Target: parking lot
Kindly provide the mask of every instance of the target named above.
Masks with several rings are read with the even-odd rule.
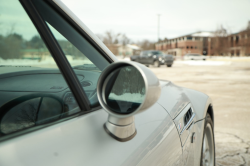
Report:
[[[250,61],[247,60],[235,61],[176,61],[172,67],[168,68],[164,66],[157,68],[149,67],[158,77],[158,78],[171,81],[177,85],[197,90],[206,93],[212,98],[213,102],[215,118],[215,131],[216,153],[216,157],[217,165],[250,165],[250,87]]]

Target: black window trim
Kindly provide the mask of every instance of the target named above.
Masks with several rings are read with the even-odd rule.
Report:
[[[32,2],[32,0],[20,0],[20,2],[24,8],[34,25],[41,36],[41,37],[48,48],[57,65],[61,72],[71,91],[74,95],[77,102],[81,110],[89,112],[90,109],[91,111],[90,103],[83,89],[82,88],[80,83],[76,75],[68,61],[61,48],[46,24],[35,7]]]

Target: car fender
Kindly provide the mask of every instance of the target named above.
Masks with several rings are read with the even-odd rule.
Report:
[[[195,128],[196,134],[195,132],[195,137],[194,154],[197,154],[195,155],[194,164],[196,165],[200,165],[201,151],[202,151],[203,135],[205,122],[205,118],[208,111],[210,112],[211,116],[214,122],[213,108],[209,111],[209,107],[211,107],[212,108],[212,99],[207,95],[201,92],[194,90],[186,88],[183,88],[183,89],[185,93],[188,97],[191,102],[196,113],[196,117]]]
[[[195,110],[197,118],[197,121],[200,120],[204,119],[205,117],[209,106],[212,106],[212,99],[207,95],[203,93],[192,89],[184,88],[183,89],[185,94],[187,95]],[[211,116],[213,117],[213,113]]]
[[[180,112],[189,104],[187,103],[191,103],[193,109],[196,114],[194,123],[195,123],[194,127],[195,135],[194,154],[196,154],[194,160],[194,165],[200,165],[200,161],[202,144],[203,135],[205,119],[206,114],[208,110],[209,106],[212,106],[212,102],[211,98],[207,95],[201,92],[194,90],[178,86],[169,81],[161,80],[162,93],[158,101],[157,102],[164,107],[167,112],[169,113],[173,120],[174,119],[180,114]]]
[[[212,106],[212,102],[211,98],[207,95],[201,92],[194,90],[178,86],[169,81],[167,81],[161,80],[162,89],[162,93],[158,101],[158,103],[162,105],[168,112],[172,118],[173,119],[179,114],[180,109],[175,111],[174,107],[176,107],[176,105],[185,105],[190,102],[196,114],[196,120],[198,121],[204,119],[209,106]],[[213,117],[213,113],[211,116]]]

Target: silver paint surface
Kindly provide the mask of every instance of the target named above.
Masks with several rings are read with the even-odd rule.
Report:
[[[103,110],[96,111],[65,122],[42,129],[13,139],[0,144],[0,165],[18,165],[33,166],[48,165],[46,166],[87,165],[95,166],[104,165],[115,166],[133,162],[134,164],[145,165],[151,165],[152,163],[156,163],[160,165],[164,165],[170,163],[169,165],[180,162],[181,154],[181,146],[175,126],[172,120],[165,110],[158,104],[154,104],[152,108],[135,116],[135,123],[137,130],[137,135],[131,140],[127,142],[119,142],[110,137],[103,129],[103,124],[107,121],[108,114]],[[134,155],[138,153],[141,155]]]
[[[108,114],[102,109],[58,124],[11,139],[0,144],[0,165],[9,166],[33,166],[48,165],[46,166],[91,165],[95,166],[102,165],[116,166],[119,165],[185,165],[200,165],[200,161],[202,140],[202,136],[204,128],[204,119],[208,107],[212,102],[208,96],[200,92],[193,90],[179,87],[168,81],[159,81],[162,88],[161,95],[156,104],[139,114],[135,115],[135,124],[138,133],[131,141],[125,142],[119,142],[110,137],[103,129],[103,125],[108,118]],[[179,115],[183,109],[189,102],[192,104],[193,109],[196,114],[196,122],[192,125],[192,130],[196,135],[195,143],[191,144],[188,138],[182,149],[178,131],[172,119]],[[68,14],[108,55],[114,61],[119,61],[107,48],[61,1],[55,0],[53,1]]]

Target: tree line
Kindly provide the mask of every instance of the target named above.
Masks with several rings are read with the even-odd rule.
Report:
[[[126,34],[122,33],[116,33],[110,30],[108,31],[107,31],[103,34],[97,34],[97,35],[102,42],[109,48],[111,46],[116,44],[120,44],[120,45],[124,46],[128,44],[134,44],[138,46],[143,50],[154,50],[155,48],[155,42],[153,42],[149,40],[145,39],[140,41],[135,42],[130,39]]]
[[[1,35],[0,36],[0,58],[5,59],[17,59],[22,58],[23,54],[21,51],[21,50],[26,49],[46,49],[46,47],[43,42],[39,35],[37,35],[33,36],[30,40],[25,40],[20,34],[16,33],[12,33],[5,36]]]
[[[28,50],[28,49],[32,50],[37,53],[48,52],[48,49],[39,34],[35,35],[29,40],[24,39],[21,34],[15,33],[11,33],[5,36],[4,35],[0,35],[0,58],[5,59],[19,59],[23,58],[24,52],[24,50]],[[66,40],[58,40],[58,42],[62,49],[66,56],[67,55],[71,55],[74,57],[83,57],[83,54],[73,45],[68,41]]]

